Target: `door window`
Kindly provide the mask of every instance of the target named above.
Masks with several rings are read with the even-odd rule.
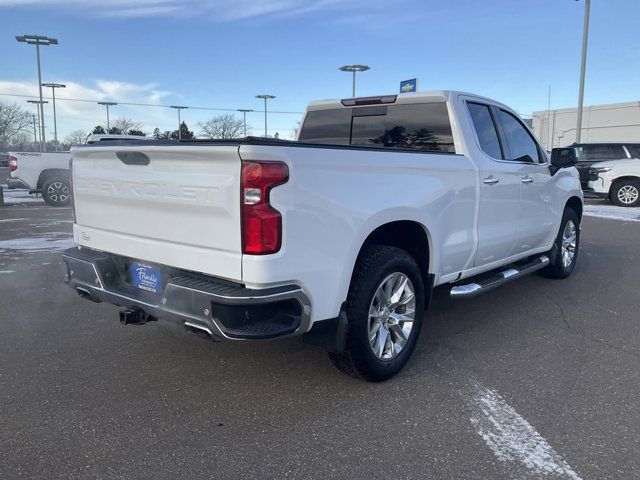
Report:
[[[505,156],[507,160],[522,162],[530,162],[535,163],[540,162],[540,153],[536,142],[520,121],[512,114],[503,110],[497,110],[508,146],[508,152]]]
[[[468,107],[481,149],[485,153],[491,157],[497,159],[504,159],[500,143],[495,124],[492,117],[489,107],[481,104],[468,102]]]

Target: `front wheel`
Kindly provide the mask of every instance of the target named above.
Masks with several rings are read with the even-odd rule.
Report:
[[[629,207],[636,207],[640,206],[640,182],[636,180],[620,180],[614,184],[611,190],[610,197],[611,201],[618,206]]]
[[[419,268],[412,256],[403,250],[387,246],[370,246],[361,254],[355,268],[346,306],[348,324],[345,350],[342,354],[328,353],[332,363],[343,372],[361,379],[377,382],[390,378],[399,372],[407,362],[413,351],[421,328],[424,302],[424,286]]]
[[[43,198],[47,204],[57,207],[66,206],[70,203],[71,195],[70,181],[66,178],[61,177],[48,179],[44,183],[41,190]]]
[[[580,233],[580,221],[574,210],[567,208],[564,212],[558,235],[551,250],[547,254],[551,263],[540,272],[550,278],[560,279],[567,278],[573,271],[576,264],[579,251]]]

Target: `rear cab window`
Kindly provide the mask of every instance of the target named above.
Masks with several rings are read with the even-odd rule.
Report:
[[[428,152],[455,153],[451,124],[445,100],[438,102],[348,107],[308,111],[298,139],[302,142],[325,144],[365,146],[394,149],[408,149]]]

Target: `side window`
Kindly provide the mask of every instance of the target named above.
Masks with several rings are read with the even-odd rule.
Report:
[[[636,144],[630,144],[626,145],[628,151],[632,158],[639,159],[640,157],[640,145]]]
[[[622,145],[618,144],[592,144],[583,146],[582,156],[581,160],[592,161],[616,160],[628,158],[624,150]]]
[[[500,119],[508,146],[508,153],[506,156],[506,160],[536,162],[540,162],[540,153],[537,144],[529,133],[518,119],[510,113],[503,110],[498,110]]]
[[[497,159],[502,159],[503,157],[499,140],[495,125],[488,106],[469,102],[468,107],[482,151],[491,157]]]

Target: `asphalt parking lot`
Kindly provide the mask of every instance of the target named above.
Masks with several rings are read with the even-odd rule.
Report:
[[[332,367],[322,351],[294,339],[261,343],[209,343],[164,324],[120,326],[115,307],[83,301],[64,284],[61,251],[71,245],[71,211],[49,207],[38,199],[11,192],[0,216],[0,478],[72,478],[129,479],[152,478],[310,478],[491,479],[536,478],[628,479],[640,477],[640,293],[640,211],[617,210],[602,202],[590,202],[583,224],[581,252],[576,271],[569,280],[553,281],[534,275],[472,300],[450,301],[444,288],[438,290],[413,359],[399,376],[383,384],[370,384],[345,377]]]

